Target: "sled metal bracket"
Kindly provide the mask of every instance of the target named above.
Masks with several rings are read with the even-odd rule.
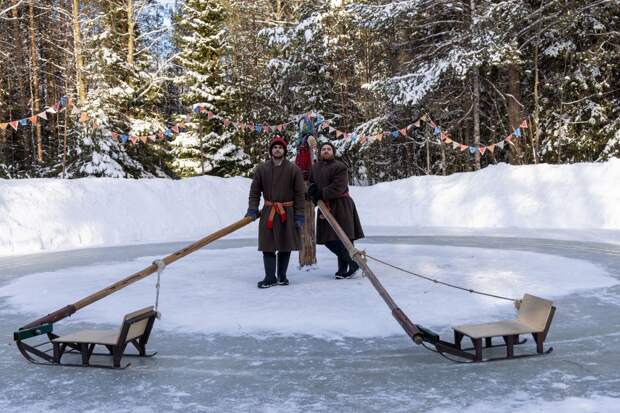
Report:
[[[13,337],[14,341],[19,341],[24,340],[41,335],[51,333],[53,330],[53,323],[47,323],[41,325],[30,328],[23,328],[13,333]]]

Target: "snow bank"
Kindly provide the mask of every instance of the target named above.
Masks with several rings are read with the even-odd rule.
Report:
[[[243,178],[200,177],[177,181],[156,179],[148,180],[133,180],[94,178],[67,181],[55,179],[0,180],[0,255],[20,254],[61,249],[197,239],[242,217],[245,212],[250,181]],[[464,173],[443,177],[434,176],[416,177],[369,187],[350,188],[364,225],[374,234],[373,227],[389,228],[416,227],[434,228],[445,227],[482,230],[512,228],[562,230],[620,230],[620,158],[604,163],[589,163],[570,165],[492,166],[475,173]],[[254,224],[234,235],[248,237],[257,234]]]
[[[159,306],[163,316],[156,327],[167,331],[261,337],[266,334],[307,335],[328,339],[382,337],[402,334],[402,330],[367,279],[335,280],[336,257],[324,248],[317,250],[319,267],[311,271],[300,271],[291,264],[288,275],[292,286],[258,290],[255,285],[263,276],[262,257],[251,246],[246,248],[201,250],[167,268],[162,276]],[[525,291],[554,300],[575,293],[604,294],[606,289],[619,283],[602,268],[586,261],[528,252],[487,250],[475,248],[369,244],[364,247],[372,255],[417,272],[451,283],[509,297],[521,297]],[[131,261],[66,268],[61,271],[38,273],[18,278],[0,288],[0,297],[7,297],[5,311],[36,318],[76,301],[150,264],[157,257],[142,257]],[[446,326],[478,321],[482,322],[514,317],[515,311],[512,303],[435,285],[376,263],[382,283],[406,314],[414,315],[416,321],[444,333]],[[124,314],[154,303],[155,297],[155,279],[150,277],[83,309],[64,321],[64,325],[86,321],[101,324],[118,325]],[[46,300],[33,300],[31,292],[36,290]]]

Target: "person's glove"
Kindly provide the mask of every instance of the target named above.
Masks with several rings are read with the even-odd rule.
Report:
[[[318,185],[317,187],[316,183],[311,183],[308,188],[308,194],[312,197],[319,192]]]
[[[256,209],[248,209],[245,215],[245,217],[250,217],[254,219],[256,218],[258,214],[258,210]]]
[[[295,224],[298,229],[301,229],[303,226],[305,222],[305,216],[303,215],[295,215],[294,218]]]

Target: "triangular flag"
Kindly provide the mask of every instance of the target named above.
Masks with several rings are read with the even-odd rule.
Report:
[[[447,139],[448,137],[448,135],[444,132],[442,131],[440,134],[440,139],[443,141]]]
[[[200,113],[204,113],[208,111],[207,110],[205,106],[200,106],[199,109]]]
[[[45,111],[43,112],[42,112],[36,115],[39,117],[45,120],[47,120],[47,115]]]
[[[150,135],[148,136],[149,140],[154,141],[156,141],[157,137],[156,135]]]
[[[60,103],[58,102],[56,102],[53,106],[56,111],[58,111],[61,107]]]
[[[121,133],[120,138],[122,143],[126,143],[129,138],[128,135],[122,134]]]
[[[398,138],[399,134],[400,134],[399,131],[395,130],[396,131],[392,131],[391,134],[392,138],[394,139]]]
[[[453,140],[447,135],[446,134],[445,143],[448,144],[449,144],[453,142]]]
[[[79,121],[83,123],[86,122],[89,118],[87,113],[86,112],[82,112],[82,114],[80,116]]]
[[[46,109],[46,112],[53,114],[57,113],[57,111],[52,107],[48,107],[50,108]]]
[[[336,130],[336,138],[338,138],[344,134],[344,133],[338,130]]]
[[[366,142],[367,138],[365,135],[362,135],[360,138],[360,144],[364,144],[362,143]]]
[[[270,132],[270,130],[271,130],[269,125],[265,125],[263,128],[263,132],[266,134]]]
[[[494,152],[495,144],[491,144],[493,145],[490,145],[486,148],[492,153]]]
[[[11,121],[13,122],[9,122],[10,126],[15,130],[17,131],[18,129],[18,121]]]
[[[97,122],[93,122],[92,127],[94,129],[98,129],[99,127],[99,126]]]
[[[505,141],[506,141],[510,143],[511,143],[512,137],[512,135],[508,135],[505,139]]]
[[[195,113],[199,113],[200,111],[200,106],[196,106],[193,108],[193,112]]]
[[[459,149],[461,145],[461,144],[455,141],[453,141],[452,144],[453,149]]]
[[[130,136],[129,139],[130,140],[132,144],[136,144],[136,143],[138,139],[138,138],[134,136]]]
[[[430,119],[427,114],[424,114],[420,119],[425,122],[429,122],[430,120]]]
[[[526,119],[525,119],[521,122],[520,127],[520,128],[527,129],[528,127],[528,123]]]
[[[260,123],[256,123],[258,124],[255,124],[255,129],[258,133],[262,133],[261,132],[263,128],[261,124]]]
[[[439,127],[434,127],[434,132],[433,130],[434,135],[439,135],[441,131]]]
[[[466,151],[464,150],[468,149],[468,146],[463,144],[460,145],[460,150],[462,151]]]
[[[71,98],[69,98],[67,104],[68,107],[72,107],[74,104],[73,99]]]
[[[482,155],[484,155],[484,154],[487,149],[487,147],[480,147],[479,150]]]
[[[173,132],[178,134],[180,132],[178,124],[175,124],[171,129]]]
[[[24,118],[19,120],[19,124],[22,126],[27,126],[28,122],[28,119],[26,118]]]
[[[0,130],[4,130],[8,127],[8,123],[0,123]]]
[[[145,136],[141,136],[140,139],[145,145],[147,143],[147,139],[149,139]]]
[[[499,147],[501,149],[503,149],[505,144],[504,145],[504,141],[501,141],[495,144],[495,145]]]
[[[77,115],[81,113],[81,110],[76,106],[74,106],[72,110],[72,114]]]
[[[62,96],[60,100],[60,107],[62,107],[66,106],[68,101],[68,97],[66,96]]]
[[[407,134],[407,128],[402,128],[401,130],[400,128],[400,133],[404,136],[408,135]]]
[[[516,129],[515,129],[513,133],[515,137],[520,137],[522,136],[521,131],[521,130],[522,129],[518,128]]]
[[[470,146],[469,148],[469,152],[472,154],[474,154],[477,150],[477,148],[473,146]]]
[[[158,136],[159,141],[160,140],[164,140],[165,138],[163,133],[161,131]]]
[[[224,126],[227,127],[228,127],[231,122],[230,119],[226,118],[225,117],[223,124],[224,122]]]
[[[29,118],[29,119],[32,124],[37,124],[38,120],[37,115],[34,115]]]
[[[214,117],[214,113],[212,111],[208,111],[207,115],[207,119],[209,120],[213,118]]]
[[[336,130],[336,128],[335,128],[331,126],[330,126],[328,130],[329,130],[330,133],[334,133]]]
[[[419,128],[421,123],[421,122],[419,118],[416,122],[414,122],[413,126],[416,126],[414,127]]]
[[[240,128],[240,123],[238,122],[233,122],[233,126],[238,129]]]
[[[112,132],[111,135],[112,139],[114,140],[118,140],[119,134],[116,132]]]

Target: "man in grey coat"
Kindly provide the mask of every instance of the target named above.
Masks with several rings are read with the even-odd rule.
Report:
[[[299,232],[304,223],[304,205],[305,187],[301,170],[294,164],[286,160],[287,144],[283,138],[277,136],[271,140],[269,147],[270,159],[256,167],[250,189],[247,216],[257,217],[261,193],[264,199],[264,206],[260,215],[258,249],[263,252],[265,275],[264,279],[258,283],[258,288],[267,288],[277,285],[288,285],[287,270],[291,251],[298,251],[301,245],[301,241]]]

